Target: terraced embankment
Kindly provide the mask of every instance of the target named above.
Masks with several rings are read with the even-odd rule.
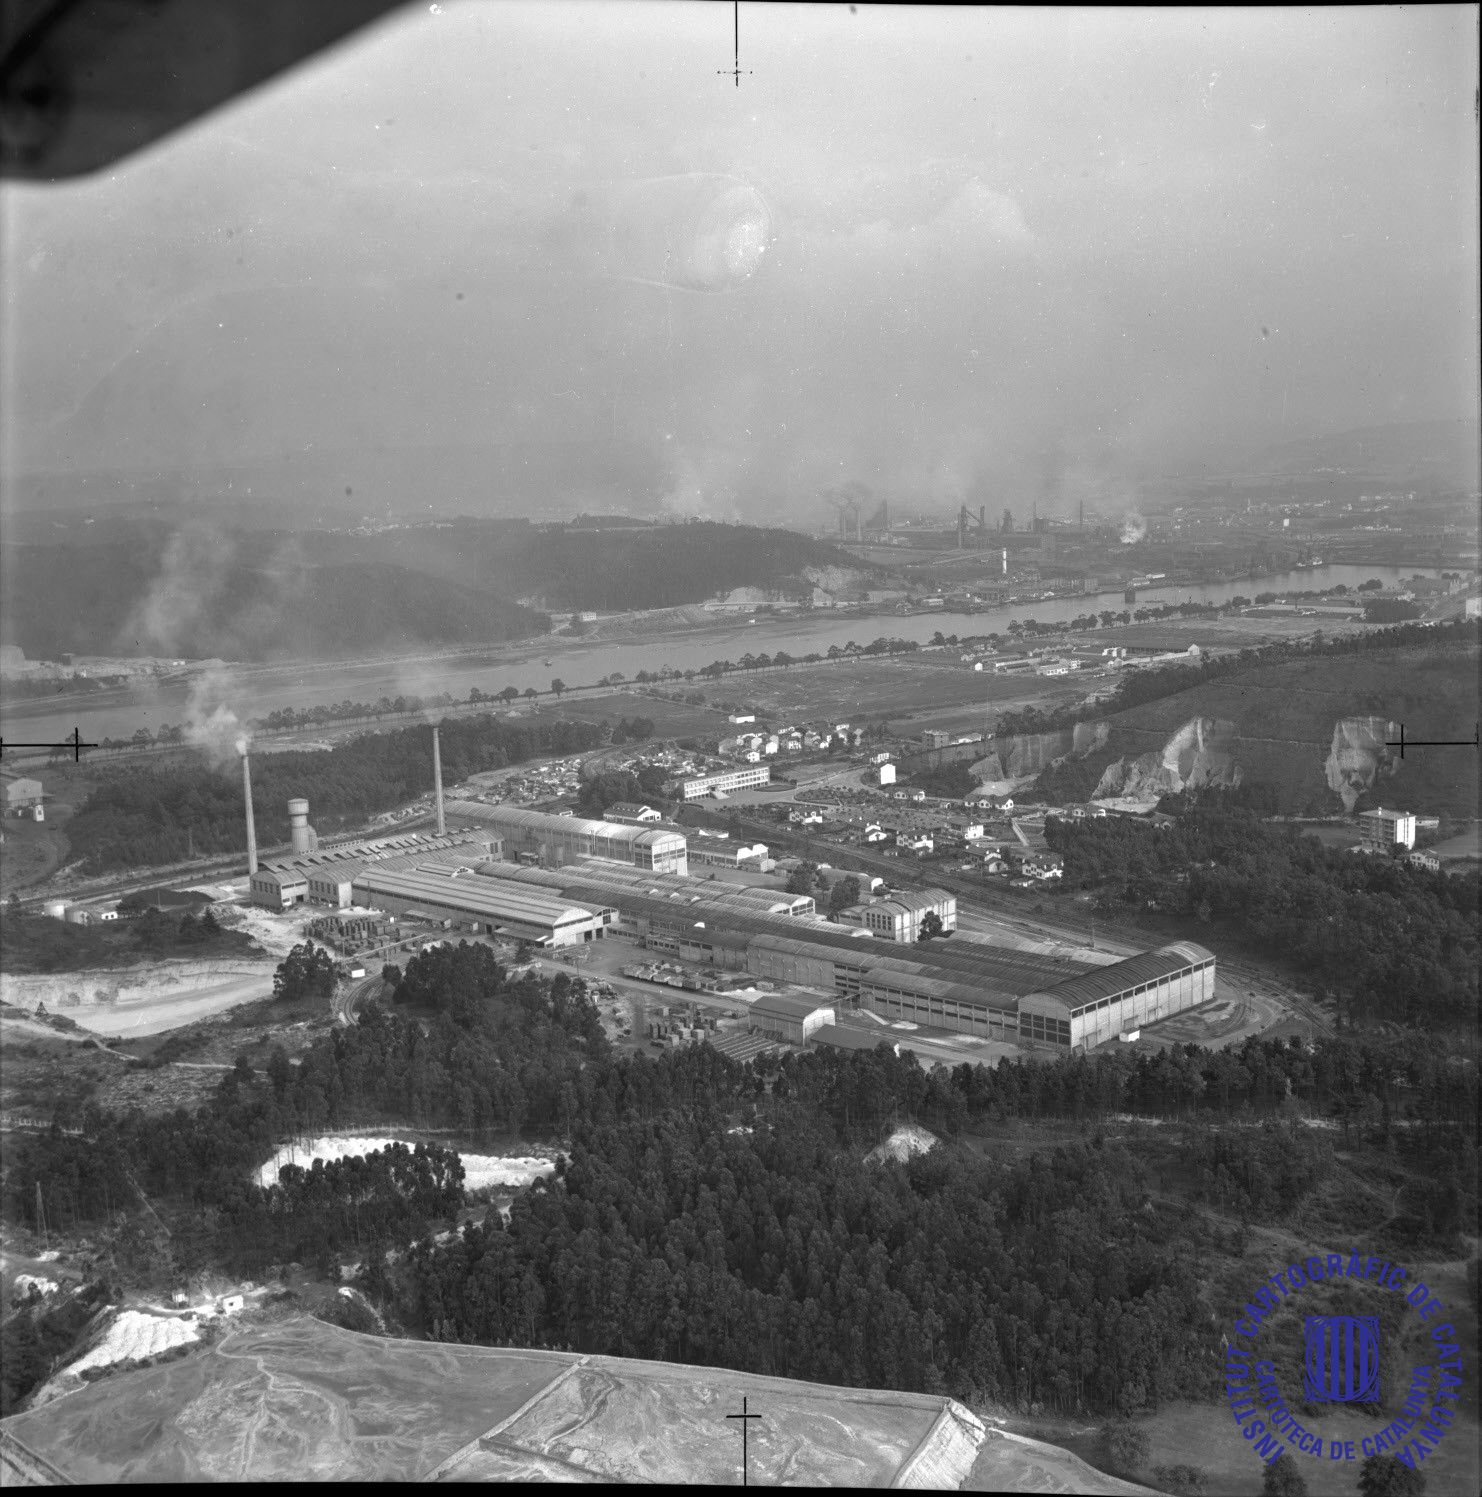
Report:
[[[20,1452],[16,1469],[55,1469],[72,1480],[104,1484],[145,1481],[444,1480],[557,1480],[732,1484],[742,1479],[742,1436],[733,1414],[754,1413],[746,1443],[748,1478],[753,1483],[1081,1493],[1133,1497],[1148,1490],[1107,1477],[1064,1450],[989,1428],[960,1403],[940,1396],[834,1387],[717,1369],[538,1350],[469,1347],[362,1336],[301,1315],[267,1325],[244,1328],[184,1360],[125,1372],[7,1421],[0,1431]]]

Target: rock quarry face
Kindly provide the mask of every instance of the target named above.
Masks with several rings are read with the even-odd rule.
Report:
[[[997,741],[993,752],[970,766],[971,775],[985,784],[1032,781],[1045,767],[1068,757],[1081,757],[1106,743],[1109,727],[1105,722],[1077,723],[1073,728],[1040,734],[1015,735]]]
[[[1123,758],[1107,767],[1092,797],[1125,797],[1150,800],[1187,789],[1208,786],[1236,787],[1242,782],[1242,769],[1233,757],[1234,723],[1198,716],[1178,729],[1161,750]]]
[[[1378,717],[1340,718],[1334,725],[1331,747],[1324,766],[1328,786],[1341,797],[1346,811],[1351,813],[1360,794],[1371,788],[1380,773],[1394,774],[1397,758],[1386,745],[1386,740],[1399,738],[1399,724]]]

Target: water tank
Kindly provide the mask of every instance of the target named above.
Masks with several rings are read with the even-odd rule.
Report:
[[[46,917],[61,920],[65,919],[67,905],[67,901],[60,899],[46,900],[42,910]]]
[[[307,854],[313,852],[317,844],[317,839],[308,823],[309,807],[308,800],[301,798],[293,798],[287,803],[290,825],[290,838],[293,851],[299,854]]]

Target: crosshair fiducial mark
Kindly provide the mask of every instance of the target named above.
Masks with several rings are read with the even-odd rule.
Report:
[[[749,1420],[760,1420],[763,1416],[748,1412],[748,1398],[743,1394],[743,1410],[739,1413],[726,1414],[725,1418],[740,1420],[743,1437],[743,1486],[749,1485],[748,1457],[748,1436]]]
[[[81,749],[99,747],[97,743],[83,741],[80,736],[80,728],[74,728],[74,733],[69,737],[60,741],[24,742],[8,742],[0,736],[0,759],[6,749],[35,748],[45,748],[49,749],[68,748],[73,750],[75,761],[80,763]]]
[[[739,79],[743,71],[739,67],[739,0],[733,0],[734,38],[734,64],[732,69],[725,69],[717,70],[718,75],[725,76],[733,76],[735,80],[735,86],[739,89]],[[749,77],[751,70],[745,70]]]
[[[1386,746],[1400,748],[1399,757],[1404,760],[1406,747],[1468,746],[1482,748],[1482,724],[1474,725],[1474,737],[1469,740],[1415,740],[1406,738],[1403,721],[1400,725],[1400,737],[1396,740],[1385,740]]]

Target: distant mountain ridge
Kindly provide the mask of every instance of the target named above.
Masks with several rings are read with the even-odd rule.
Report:
[[[1252,471],[1275,473],[1310,472],[1323,469],[1396,478],[1430,478],[1456,486],[1475,487],[1482,462],[1482,425],[1474,418],[1381,424],[1284,442],[1265,449],[1252,461]]]

